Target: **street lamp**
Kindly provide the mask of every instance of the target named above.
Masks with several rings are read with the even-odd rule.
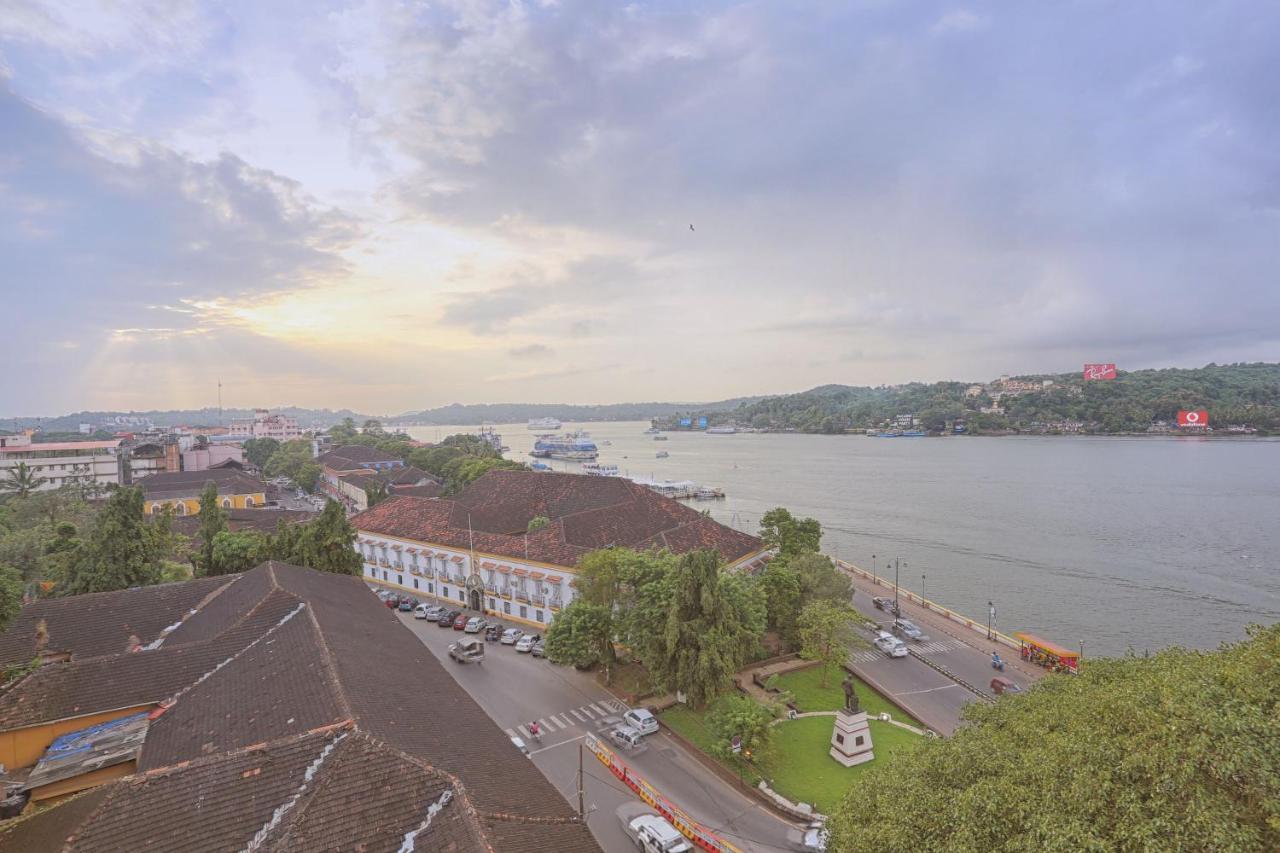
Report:
[[[873,572],[873,585],[878,586],[878,582],[876,578],[876,555],[872,554],[871,558],[872,562]]]
[[[901,565],[906,565],[901,563],[899,558],[895,558],[895,586],[894,609],[896,617],[901,615],[899,603],[899,583],[900,569]]]
[[[922,599],[927,599],[926,588],[926,573],[922,572],[922,593],[921,595]]]
[[[989,600],[988,603],[988,628],[987,637],[989,641],[993,641],[994,637],[993,624],[995,612],[993,601]]]

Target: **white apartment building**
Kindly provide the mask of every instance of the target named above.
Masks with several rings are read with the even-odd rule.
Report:
[[[267,409],[256,409],[253,419],[232,419],[228,434],[238,440],[272,438],[282,442],[302,437],[303,433],[295,418],[279,414],[271,414]]]
[[[49,490],[76,483],[84,483],[87,479],[102,485],[119,483],[119,468],[118,451],[121,440],[117,439],[38,443],[33,441],[30,433],[15,435],[0,436],[0,478],[8,479],[10,471],[23,462],[39,477],[43,478],[37,490]]]

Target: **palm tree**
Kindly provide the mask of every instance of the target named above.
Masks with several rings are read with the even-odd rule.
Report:
[[[38,475],[24,462],[19,462],[17,466],[8,471],[8,478],[0,481],[0,491],[16,493],[21,498],[27,497],[31,492],[36,490],[45,482],[45,478]]]

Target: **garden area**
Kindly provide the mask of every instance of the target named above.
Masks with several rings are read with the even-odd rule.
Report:
[[[844,767],[830,757],[829,750],[834,718],[827,715],[790,720],[782,718],[772,725],[768,745],[747,761],[743,755],[724,755],[724,747],[708,719],[725,700],[725,696],[700,711],[682,705],[660,713],[661,721],[752,786],[764,778],[775,791],[793,801],[809,803],[820,813],[830,814],[858,775],[892,760],[897,755],[917,747],[925,739],[913,732],[874,718],[881,712],[889,712],[895,721],[919,726],[914,720],[855,677],[854,686],[862,709],[868,713],[876,760],[858,766]],[[790,672],[770,680],[769,685],[789,694],[802,713],[836,710],[843,706],[844,696],[840,684],[843,673],[831,673],[824,688],[819,667]]]

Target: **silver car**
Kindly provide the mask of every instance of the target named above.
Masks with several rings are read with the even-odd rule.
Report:
[[[901,618],[894,620],[892,628],[893,632],[899,636],[915,642],[923,642],[929,639],[919,627],[909,620]]]
[[[873,646],[892,658],[906,657],[909,653],[907,646],[903,641],[888,632],[880,631],[877,637],[872,641]]]

